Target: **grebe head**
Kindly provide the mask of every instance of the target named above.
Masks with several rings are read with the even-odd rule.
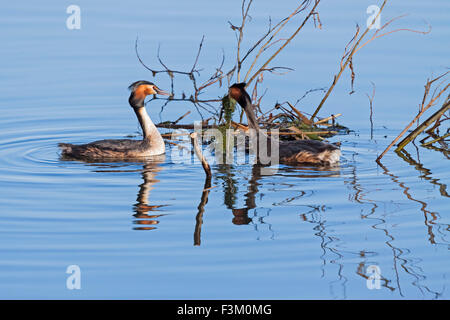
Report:
[[[155,94],[164,95],[170,95],[170,93],[164,91],[158,88],[154,83],[145,80],[141,80],[133,83],[128,87],[131,91],[130,95],[129,100],[130,105],[134,108],[139,108],[144,107],[144,100],[147,95],[157,95]]]
[[[229,87],[229,96],[235,100],[244,108],[249,104],[251,104],[251,100],[249,95],[248,94],[245,89],[246,83],[236,83]]]

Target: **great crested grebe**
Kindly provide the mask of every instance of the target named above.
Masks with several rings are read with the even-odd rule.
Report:
[[[319,141],[313,140],[296,140],[292,141],[279,141],[279,159],[280,163],[307,163],[321,165],[332,165],[339,162],[341,153],[337,146]],[[270,142],[270,138],[260,131],[260,130],[250,97],[245,89],[246,83],[235,83],[229,89],[229,96],[236,100],[243,109],[247,116],[249,128],[256,130],[259,134],[259,138],[264,137]]]
[[[165,145],[161,135],[147,113],[144,105],[144,101],[147,95],[171,95],[160,89],[151,82],[142,80],[132,83],[129,87],[131,93],[129,99],[129,103],[135,112],[143,131],[143,140],[117,139],[100,140],[86,144],[76,145],[64,143],[60,143],[59,146],[62,150],[62,156],[72,158],[88,160],[91,159],[126,159],[160,155],[165,153]]]

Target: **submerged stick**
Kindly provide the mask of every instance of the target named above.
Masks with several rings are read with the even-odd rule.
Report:
[[[194,149],[194,151],[198,159],[201,161],[203,169],[204,169],[206,176],[210,178],[212,176],[211,171],[211,169],[206,159],[203,155],[200,147],[197,140],[197,134],[198,133],[194,132],[190,134],[191,142]]]

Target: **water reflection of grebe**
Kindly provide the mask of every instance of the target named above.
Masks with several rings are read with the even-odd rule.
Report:
[[[133,207],[134,214],[132,215],[136,218],[133,223],[140,226],[133,227],[134,230],[151,230],[156,229],[155,225],[159,224],[158,218],[165,215],[163,214],[156,214],[153,212],[158,212],[160,208],[167,205],[151,205],[149,201],[149,195],[154,186],[159,180],[155,179],[156,175],[164,168],[160,165],[165,161],[165,154],[154,156],[149,159],[139,161],[139,160],[126,161],[122,160],[111,161],[107,163],[100,163],[92,161],[83,161],[90,166],[94,166],[99,168],[93,172],[103,173],[110,172],[116,173],[125,172],[141,172],[143,183],[139,185],[139,190],[137,196],[137,202]],[[136,165],[136,162],[142,164],[142,168],[140,169],[127,170],[125,167],[129,165]],[[68,158],[63,155],[61,155],[62,160],[70,160]]]
[[[262,179],[261,170],[263,166],[256,164],[252,166],[251,178],[248,183],[247,192],[245,195],[245,206],[240,208],[234,208],[233,203],[226,201],[225,205],[232,210],[233,217],[231,222],[236,225],[244,225],[253,222],[253,219],[248,216],[249,210],[257,208],[256,200],[256,196],[259,191],[258,186],[262,184],[258,181]],[[280,167],[272,176],[284,176],[287,172],[290,177],[309,178],[307,179],[325,177],[335,177],[340,175],[340,168],[337,166],[331,167],[327,167],[313,166],[315,167],[299,166],[296,167],[290,166]],[[232,196],[225,196],[225,199],[232,199]],[[300,197],[304,195],[304,193],[300,193]],[[232,190],[237,188],[228,188]],[[285,201],[290,201],[290,199],[286,199]],[[232,179],[228,179],[229,182]]]
[[[232,213],[234,217],[232,219],[232,223],[236,225],[246,225],[253,221],[252,220],[248,215],[248,208],[241,208],[237,209],[232,209]]]
[[[78,145],[63,143],[59,144],[63,156],[84,160],[89,159],[129,159],[165,154],[165,146],[163,138],[147,113],[144,105],[144,101],[147,95],[154,95],[158,94],[165,95],[169,95],[169,93],[162,91],[154,84],[150,82],[141,80],[133,83],[128,87],[131,91],[129,99],[129,103],[135,112],[143,131],[143,140],[117,139],[100,140],[86,144]]]
[[[159,220],[156,219],[165,215],[163,214],[151,214],[151,213],[159,211],[159,208],[166,206],[164,205],[149,205],[149,196],[151,191],[154,187],[153,186],[160,180],[155,179],[157,173],[161,171],[162,167],[158,164],[162,163],[157,161],[152,161],[144,164],[142,172],[142,177],[144,181],[139,187],[140,187],[137,197],[137,202],[134,206],[134,211],[137,212],[133,215],[136,219],[133,223],[140,226],[132,228],[135,230],[151,230],[156,229],[155,225],[159,224]]]

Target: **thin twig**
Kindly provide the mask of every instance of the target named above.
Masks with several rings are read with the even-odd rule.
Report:
[[[304,26],[309,19],[313,14],[315,10],[320,2],[320,0],[315,0],[315,3],[313,7],[309,13],[305,18],[301,24],[296,30],[277,50],[260,68],[259,70],[254,73],[252,77],[248,80],[247,85],[251,83],[258,75],[259,73],[263,71],[272,60],[284,49],[299,32]],[[303,1],[302,5],[305,4],[307,5],[310,1]]]
[[[316,109],[313,114],[311,118],[312,119],[316,116],[329,96],[348,64],[351,71],[351,76],[352,94],[353,92],[353,84],[355,76],[353,69],[353,57],[358,51],[369,43],[377,39],[393,33],[401,31],[405,31],[423,34],[428,34],[431,30],[431,25],[427,31],[422,31],[404,28],[400,29],[397,29],[380,34],[380,32],[389,26],[393,22],[399,19],[404,17],[406,15],[399,16],[394,18],[390,20],[386,23],[372,35],[372,37],[365,42],[363,44],[359,45],[379,17],[384,7],[388,0],[384,0],[376,16],[371,23],[366,29],[362,35],[357,39],[359,32],[359,26],[357,26],[357,30],[355,36],[350,40],[349,44],[345,47],[344,55],[341,60],[340,65],[340,69],[337,75],[335,75],[332,84]],[[346,59],[345,64],[341,64],[345,57]],[[347,51],[350,44],[351,50]]]
[[[355,36],[351,41],[351,42],[355,41],[355,44],[352,46],[352,50],[348,54],[348,56],[345,62],[341,67],[337,75],[335,75],[332,84],[314,112],[310,119],[313,120],[316,116],[320,110],[330,94],[334,88],[346,67],[350,62],[354,54],[357,49],[359,44],[368,32],[380,15],[384,8],[388,0],[384,0],[376,16],[371,23],[357,41]],[[359,32],[359,28],[357,28],[357,35]]]

